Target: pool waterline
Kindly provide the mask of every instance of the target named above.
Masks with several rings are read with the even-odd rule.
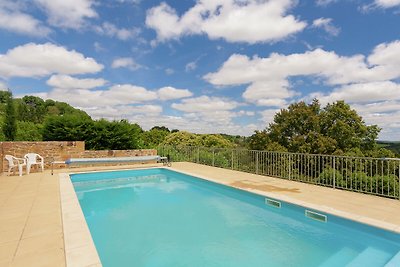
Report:
[[[318,209],[314,209],[314,207],[310,207],[310,205],[309,205],[305,207],[313,209],[319,212],[322,210]],[[283,199],[277,198],[279,197],[271,196],[272,195],[268,196],[276,199],[281,200]],[[329,215],[330,219],[334,219],[333,215]],[[207,183],[212,183],[214,184],[213,186],[219,186],[215,184],[214,182],[209,182]],[[197,177],[196,175],[195,179],[200,178],[204,179],[201,177]],[[257,193],[258,197],[260,194],[258,191]],[[222,186],[226,187],[225,185],[218,185],[220,186]],[[343,220],[344,219],[338,218],[339,220]],[[261,194],[264,196],[267,194]],[[285,203],[285,206],[289,205]],[[129,181],[127,181],[128,183],[129,185]],[[242,188],[241,191],[243,191]],[[202,181],[205,182],[207,181]],[[249,194],[251,193],[246,193]],[[94,175],[96,175],[95,173]],[[154,182],[153,180],[152,182]],[[325,212],[324,210],[323,212]],[[365,227],[367,227],[366,225]],[[380,229],[379,231],[381,231]]]

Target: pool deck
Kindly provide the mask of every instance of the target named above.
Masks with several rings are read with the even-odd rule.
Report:
[[[67,208],[74,208],[82,216],[77,200],[71,193],[71,186],[67,182],[67,177],[63,173],[100,170],[123,169],[147,166],[162,166],[148,164],[136,166],[100,167],[77,168],[57,170],[53,176],[48,169],[42,173],[33,173],[21,177],[17,176],[0,176],[0,266],[66,266],[68,258],[68,266],[101,266],[96,255],[88,255],[85,251],[92,241],[80,233],[88,233],[86,224],[69,213]],[[190,163],[173,163],[172,169],[213,181],[285,201],[312,208],[397,232],[400,232],[400,200],[396,200],[291,181]],[[73,231],[67,229],[80,229]]]

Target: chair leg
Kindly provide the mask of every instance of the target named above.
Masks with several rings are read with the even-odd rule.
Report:
[[[22,165],[18,165],[19,172],[19,176],[22,176],[23,172],[23,166]]]
[[[28,173],[26,174],[30,174],[31,165],[29,164],[27,164],[26,168],[27,168],[26,172]]]

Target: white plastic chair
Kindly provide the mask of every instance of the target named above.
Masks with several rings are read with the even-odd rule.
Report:
[[[15,174],[15,168],[18,167],[19,175],[20,176],[22,176],[23,172],[23,166],[26,166],[26,160],[23,158],[18,158],[11,155],[5,155],[5,158],[8,162],[9,167],[8,170],[8,175],[10,175],[12,169]]]
[[[28,153],[23,157],[26,159],[27,169],[27,174],[29,174],[32,165],[38,165],[41,167],[41,171],[44,171],[44,158],[38,154],[34,153]]]

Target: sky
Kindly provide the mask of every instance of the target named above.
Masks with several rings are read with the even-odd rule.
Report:
[[[310,102],[317,97],[323,106],[338,100],[344,100],[361,115],[367,124],[376,124],[382,128],[379,139],[400,141],[400,0],[167,0],[163,1],[151,0],[0,0],[0,89],[10,89],[16,98],[31,95],[66,102],[85,111],[95,119],[102,118],[113,120],[127,119],[147,130],[156,125],[198,133],[223,133],[247,136],[264,129],[273,121],[274,114],[292,103],[300,101]]]

